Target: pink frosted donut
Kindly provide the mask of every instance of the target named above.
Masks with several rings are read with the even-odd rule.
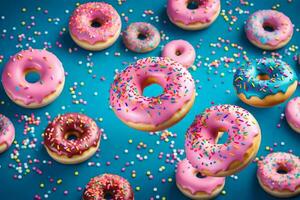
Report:
[[[167,7],[167,13],[170,21],[179,27],[188,30],[197,30],[205,28],[212,24],[218,16],[220,12],[221,7],[220,0],[204,0],[206,1],[198,0],[168,0]],[[193,3],[194,8],[188,7]]]
[[[285,115],[288,123],[292,129],[299,133],[300,133],[300,97],[296,97],[292,99],[288,102],[288,103],[285,110]]]
[[[56,99],[60,94],[63,88],[65,80],[64,70],[62,65],[59,59],[53,54],[45,50],[30,49],[22,51],[11,57],[9,61],[6,65],[3,72],[2,76],[2,80],[3,86],[7,94],[10,98],[14,102],[19,105],[28,108],[37,108],[42,107],[50,103]],[[34,83],[30,83],[25,79],[26,75],[31,72],[37,72],[40,76],[40,80]]]
[[[187,68],[193,65],[196,55],[195,51],[192,45],[188,42],[184,40],[174,40],[170,42],[163,48],[162,55],[162,57],[168,57],[180,63]]]
[[[130,50],[139,53],[143,53],[151,51],[157,47],[159,45],[160,41],[160,34],[158,30],[152,25],[148,23],[142,22],[136,22],[131,24],[130,24],[123,33],[123,41],[126,47]]]
[[[278,49],[282,47],[288,43],[292,37],[293,33],[293,24],[287,16],[280,12],[273,10],[261,10],[252,14],[248,19],[245,26],[246,35],[250,42],[259,47],[263,49],[270,50]]]
[[[300,194],[300,161],[299,157],[289,153],[279,152],[271,153],[264,158],[263,160],[258,162],[257,176],[260,184],[265,191],[274,196],[279,197],[283,197],[285,198],[295,196]]]
[[[128,66],[127,68],[117,75],[111,87],[110,94],[110,105],[118,117],[127,125],[139,130],[152,131],[162,130],[174,124],[183,118],[190,109],[193,104],[195,96],[195,87],[193,78],[186,68],[169,58],[155,57],[151,57],[147,58],[141,59],[134,64]],[[160,95],[156,97],[149,97],[143,96],[143,89],[152,83],[157,83],[163,88],[164,92]]]
[[[71,17],[69,23],[70,34],[72,38],[77,44],[83,48],[90,50],[101,50],[106,48],[112,45],[117,39],[120,33],[121,29],[121,20],[119,15],[115,9],[109,4],[102,2],[91,2],[80,5],[76,8]]]
[[[12,123],[8,118],[1,114],[0,115],[0,153],[2,153],[8,149],[11,145],[15,137],[15,131],[14,127]]]
[[[222,190],[225,184],[225,177],[213,177],[203,176],[194,168],[192,166],[187,159],[183,159],[185,160],[180,161],[177,168],[176,177],[176,182],[177,186],[181,192],[187,196],[192,199],[211,199],[217,196]]]
[[[251,113],[240,107],[233,105],[219,105],[217,106],[213,106],[205,110],[201,115],[197,116],[195,120],[188,130],[186,135],[185,146],[187,158],[195,168],[203,174],[210,176],[227,176],[236,173],[242,169],[255,157],[260,145],[261,135],[260,128],[255,118],[251,114]],[[228,140],[223,144],[218,144],[217,142],[220,136],[224,132],[228,132]]]

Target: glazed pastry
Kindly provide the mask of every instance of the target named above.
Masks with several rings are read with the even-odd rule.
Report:
[[[259,125],[254,117],[246,110],[238,106],[225,104],[211,107],[206,109],[201,115],[197,116],[195,120],[188,130],[186,135],[185,144],[186,155],[192,166],[201,173],[208,176],[228,176],[238,172],[247,166],[252,160],[255,157],[260,145],[261,139],[261,133]],[[227,132],[228,138],[224,144],[218,144],[218,138],[225,132]]]
[[[91,157],[97,150],[99,146],[102,132],[98,127],[96,123],[90,118],[82,114],[74,113],[67,113],[69,114],[60,115],[57,117],[49,124],[44,133],[44,145],[48,153],[52,158],[58,162],[65,164],[74,164],[83,162]]]
[[[298,83],[296,74],[292,68],[288,64],[283,61],[278,59],[268,58],[263,58],[261,59],[253,60],[248,64],[241,67],[235,72],[234,77],[234,86],[239,98],[244,102],[252,106],[259,107],[270,107],[281,103],[288,99],[292,95],[296,89]]]
[[[12,123],[8,118],[1,114],[0,115],[0,154],[6,151],[12,144],[14,140],[15,136],[15,129]]]
[[[151,51],[157,47],[159,45],[160,41],[160,34],[158,30],[152,25],[148,23],[140,22],[136,22],[131,24],[130,24],[123,33],[123,41],[126,47],[130,50],[139,53],[145,53]]]
[[[297,132],[300,133],[300,97],[294,97],[296,98],[291,99],[286,106],[285,113],[286,119],[291,128]]]
[[[11,57],[9,61],[6,65],[3,71],[2,76],[2,83],[6,93],[11,100],[17,104],[23,107],[28,108],[39,108],[47,105],[54,101],[60,94],[62,92],[65,80],[65,76],[64,71],[62,64],[58,58],[53,54],[45,50],[31,49],[22,51]],[[40,80],[36,82],[32,83],[28,82],[25,78],[27,74],[33,72],[37,72],[40,76]]]
[[[195,60],[196,55],[195,50],[192,45],[188,42],[184,40],[174,40],[165,45],[162,52],[162,57],[168,57],[180,63],[185,67],[188,68],[192,66]]]
[[[83,196],[82,200],[101,200],[105,199],[122,200],[134,200],[134,194],[131,186],[129,182],[125,179],[124,178],[117,175],[111,174],[102,174],[91,179],[87,185],[86,186]],[[109,198],[106,197],[109,196]]]
[[[295,196],[300,194],[300,161],[299,157],[289,153],[279,152],[271,153],[264,158],[263,160],[258,162],[258,166],[257,173],[258,180],[261,186],[265,191],[273,196],[281,198],[286,198]]]
[[[292,37],[293,33],[293,25],[289,18],[281,12],[273,10],[259,10],[250,16],[246,23],[245,29],[247,37],[251,43],[260,48],[267,50],[273,50],[278,49],[284,46],[289,42]]]
[[[208,199],[212,199],[218,195],[222,190],[225,184],[225,177],[214,177],[204,176],[194,168],[191,165],[187,159],[181,160],[178,164],[176,175],[176,184],[179,189],[183,194],[191,199],[199,200]]]
[[[198,30],[203,29],[211,25],[215,21],[218,16],[220,12],[221,8],[220,0],[208,0],[204,1],[190,0],[168,0],[167,7],[167,13],[170,21],[179,27],[186,30]],[[189,4],[194,4],[194,8],[189,8]]]
[[[80,5],[76,8],[71,17],[69,22],[69,26],[70,34],[75,43],[81,47],[88,50],[97,51],[105,49],[113,45],[118,38],[120,34],[121,28],[121,19],[119,15],[115,9],[111,5],[104,2],[91,2]]]
[[[193,104],[195,97],[195,87],[193,78],[186,68],[169,58],[152,57],[141,59],[131,65],[117,75],[111,87],[110,94],[110,104],[116,115],[127,125],[136,129],[146,131],[156,131],[166,129],[182,119],[190,109]],[[159,84],[164,90],[163,94],[156,97],[149,97],[143,96],[143,92],[144,88],[153,83]]]

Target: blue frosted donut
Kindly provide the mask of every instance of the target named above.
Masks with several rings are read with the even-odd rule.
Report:
[[[269,107],[283,102],[287,99],[293,94],[297,87],[297,76],[293,69],[289,65],[283,61],[278,59],[268,58],[264,58],[258,59],[252,61],[246,65],[244,65],[235,72],[233,84],[240,99],[244,102],[250,105],[257,107]]]

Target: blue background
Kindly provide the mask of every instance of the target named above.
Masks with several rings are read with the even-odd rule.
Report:
[[[168,199],[186,199],[176,188],[174,174],[175,165],[164,162],[168,153],[172,154],[174,150],[183,149],[185,132],[192,122],[195,116],[213,104],[227,103],[239,105],[251,111],[260,124],[262,131],[262,142],[258,156],[263,156],[269,153],[267,146],[274,148],[274,151],[286,151],[293,150],[294,154],[299,155],[300,136],[289,128],[285,120],[280,118],[286,103],[271,108],[261,109],[248,106],[242,103],[235,94],[232,84],[233,75],[232,70],[239,66],[238,61],[244,62],[243,57],[237,55],[244,52],[250,59],[265,56],[271,56],[271,52],[265,52],[251,45],[246,38],[243,29],[244,22],[250,14],[259,9],[270,9],[274,6],[291,18],[295,26],[295,32],[293,38],[289,44],[278,52],[284,61],[288,62],[298,73],[299,69],[292,57],[298,54],[300,20],[299,15],[300,1],[294,0],[291,4],[286,0],[251,1],[247,4],[234,0],[222,1],[222,13],[213,25],[206,30],[192,32],[184,31],[171,24],[166,15],[166,1],[158,0],[128,0],[119,5],[117,0],[106,0],[111,3],[119,13],[128,17],[128,24],[122,15],[123,29],[131,22],[140,21],[150,22],[165,34],[159,47],[150,53],[144,54],[136,54],[132,52],[127,52],[120,38],[111,48],[100,52],[89,52],[78,47],[78,51],[73,51],[77,46],[68,35],[68,21],[77,1],[69,0],[52,1],[48,0],[41,1],[29,0],[1,0],[0,23],[0,55],[4,56],[0,64],[1,71],[10,56],[27,47],[42,48],[47,44],[48,50],[56,54],[63,63],[65,70],[68,74],[63,92],[59,98],[49,106],[35,110],[25,109],[17,106],[7,98],[2,86],[0,86],[0,112],[6,115],[14,122],[16,129],[16,141],[10,149],[0,156],[0,199],[32,199],[36,194],[51,199],[80,199],[83,191],[77,191],[77,187],[84,187],[91,177],[104,173],[116,173],[127,178],[134,188],[140,187],[140,191],[135,191],[135,196],[137,200],[153,197],[160,199],[164,196]],[[132,62],[136,59],[151,56],[159,56],[161,52],[161,47],[169,41],[165,39],[185,39],[195,46],[198,57],[196,63],[202,63],[195,71],[191,70],[191,74],[196,81],[198,95],[195,103],[188,115],[181,121],[169,129],[172,133],[176,133],[178,137],[170,137],[168,142],[161,140],[159,134],[153,135],[129,128],[118,119],[109,107],[109,89],[114,77],[116,69],[121,70],[126,67],[126,62]],[[66,112],[82,112],[94,118],[100,127],[104,129],[106,137],[102,137],[100,151],[88,161],[78,165],[64,165],[54,162],[47,154],[42,144],[42,134],[48,122],[46,114],[50,115],[52,120],[57,114]],[[273,199],[260,188],[255,175],[256,171],[256,163],[251,163],[247,168],[233,177],[227,177],[225,189],[226,194],[220,195],[217,199]],[[24,121],[18,122],[19,117],[14,115],[31,115],[32,113],[42,121],[38,126],[30,125],[31,129],[27,134],[23,133]],[[77,82],[76,97],[72,97],[69,89]],[[226,64],[221,60],[226,57],[234,58],[234,62]],[[215,60],[221,61],[218,68],[208,66]],[[87,101],[87,105],[71,103],[80,99]],[[137,146],[141,141],[148,146],[138,151]],[[155,14],[143,16],[144,10],[152,10]],[[173,178],[171,182],[161,183],[162,178]],[[149,180],[146,174],[149,170],[155,179]],[[148,156],[146,160],[141,161],[137,158],[138,154],[142,156]],[[131,162],[124,172],[120,172],[127,162]],[[136,170],[136,178],[131,178],[132,170]],[[17,37],[23,33],[24,39],[20,42]],[[163,159],[158,158],[159,153],[163,151]],[[40,169],[43,174],[37,174],[36,169]],[[163,165],[166,170],[158,171]],[[73,175],[76,171],[80,172],[78,176]],[[63,180],[61,184],[56,183],[59,179]],[[32,21],[35,25],[28,29]],[[278,147],[273,147],[273,143],[278,143]],[[29,145],[27,141],[34,143],[36,145]],[[221,47],[214,47],[218,42]],[[299,95],[299,88],[294,95]],[[149,96],[153,90],[147,91]],[[149,149],[153,149],[153,153],[149,153]],[[127,141],[132,139],[132,145]],[[63,191],[69,191],[66,196]],[[277,128],[278,122],[282,127]],[[112,163],[107,167],[106,162]],[[236,48],[234,43],[241,47]],[[51,190],[56,187],[55,193]],[[222,42],[220,38],[228,41]],[[115,155],[120,157],[117,161]],[[105,76],[105,80],[99,79]],[[60,30],[63,34],[59,35]],[[35,17],[33,21],[31,16]],[[26,23],[25,27],[22,22]]]

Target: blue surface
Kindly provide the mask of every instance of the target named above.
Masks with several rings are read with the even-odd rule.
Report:
[[[239,105],[251,111],[261,125],[262,133],[262,142],[258,156],[265,155],[269,153],[265,146],[270,146],[276,151],[286,151],[293,150],[294,154],[299,155],[300,136],[289,128],[285,120],[280,118],[286,103],[271,108],[261,109],[250,107],[242,103],[235,94],[232,84],[233,75],[232,70],[238,67],[238,61],[243,62],[243,56],[237,57],[245,51],[248,58],[258,58],[271,55],[253,46],[247,41],[243,29],[244,22],[248,15],[258,9],[269,9],[280,4],[278,9],[290,17],[295,26],[295,31],[292,41],[284,48],[277,52],[283,56],[283,60],[287,62],[300,74],[293,57],[298,54],[297,47],[291,46],[300,44],[299,26],[300,22],[299,13],[300,1],[296,0],[289,4],[287,0],[252,1],[246,6],[235,0],[222,1],[222,8],[229,19],[227,23],[221,14],[216,22],[206,30],[193,32],[184,31],[171,24],[166,16],[165,7],[166,1],[156,0],[128,0],[120,6],[117,0],[106,1],[113,4],[119,13],[123,13],[129,18],[129,22],[142,21],[150,22],[166,35],[160,46],[167,43],[166,36],[169,40],[176,39],[186,39],[196,47],[198,57],[196,63],[202,63],[195,71],[191,70],[191,74],[197,82],[197,89],[198,95],[195,103],[191,110],[185,118],[177,124],[169,129],[172,133],[176,133],[178,137],[169,137],[169,142],[161,141],[159,135],[152,135],[129,128],[120,121],[109,107],[109,89],[116,69],[122,70],[127,65],[122,62],[133,62],[135,58],[160,55],[161,47],[147,54],[137,54],[125,51],[121,38],[110,48],[101,52],[91,53],[80,48],[74,51],[77,47],[68,35],[67,26],[69,17],[75,7],[77,1],[67,0],[61,1],[9,0],[1,0],[0,21],[0,53],[4,58],[0,64],[1,70],[11,55],[30,46],[34,48],[43,48],[45,43],[50,46],[49,50],[57,55],[62,62],[68,74],[64,90],[61,96],[49,106],[35,110],[24,109],[17,106],[7,98],[1,85],[0,90],[0,112],[8,116],[14,123],[16,127],[16,142],[8,151],[0,156],[0,199],[32,199],[36,194],[49,199],[80,199],[83,191],[77,191],[77,187],[84,187],[91,177],[105,172],[118,174],[127,178],[134,188],[140,187],[140,191],[135,191],[136,199],[163,198],[175,200],[186,199],[176,188],[174,176],[174,165],[165,162],[167,155],[184,148],[184,134],[196,115],[212,104],[227,103]],[[47,124],[47,113],[53,118],[59,113],[82,112],[96,119],[99,126],[105,130],[106,137],[102,138],[100,152],[88,161],[78,165],[62,165],[55,162],[48,156],[42,144],[42,134]],[[235,177],[227,177],[225,189],[226,195],[221,195],[216,199],[274,199],[261,189],[256,178],[256,165],[252,163]],[[27,134],[23,134],[24,120],[19,123],[15,114],[31,116],[31,112],[42,121],[38,126],[28,125],[32,128]],[[73,99],[69,88],[77,83],[76,98]],[[154,10],[154,15],[142,17],[144,10]],[[87,101],[87,105],[71,103],[80,99]],[[222,60],[226,58],[234,58],[234,62],[226,64]],[[208,67],[215,60],[220,62],[219,67]],[[146,174],[149,170],[154,175],[154,179],[150,181]],[[147,147],[138,150],[137,145],[142,141]],[[124,173],[120,169],[125,166],[126,162],[131,162]],[[147,160],[139,161],[138,156],[147,156]],[[33,21],[36,25],[29,29],[25,28]],[[136,170],[136,178],[131,178],[132,170]],[[128,25],[122,16],[123,28]],[[159,153],[163,151],[163,159],[158,159]],[[18,34],[22,38],[24,33],[24,39],[19,43]],[[59,179],[63,180],[61,184],[56,183]],[[58,33],[66,29],[60,37]],[[273,143],[278,143],[278,147],[273,147]],[[163,178],[167,179],[166,183],[162,183]],[[75,171],[79,172],[78,176],[74,175]],[[28,145],[31,141],[36,145]],[[149,153],[149,149],[153,149],[153,153]],[[172,178],[172,182],[168,182],[168,178]],[[299,89],[294,95],[299,95]],[[279,122],[281,128],[276,128]],[[235,23],[233,15],[237,17]],[[132,138],[132,145],[128,142]],[[27,23],[24,27],[21,22]],[[72,54],[68,51],[73,48]],[[68,190],[67,196],[63,193]],[[120,157],[117,161],[115,155]],[[100,79],[105,76],[105,80]],[[232,31],[227,30],[231,27]]]

